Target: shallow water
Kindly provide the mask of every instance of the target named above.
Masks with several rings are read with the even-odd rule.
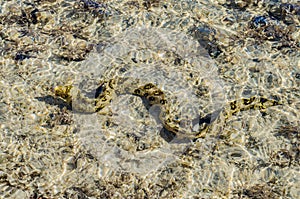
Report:
[[[299,3],[292,1],[288,4],[272,1],[180,1],[171,0],[113,1],[102,3],[96,0],[58,1],[13,1],[0,2],[1,21],[0,26],[0,64],[0,150],[0,196],[4,198],[207,198],[296,198],[300,195],[299,154],[300,65],[299,42]],[[164,92],[169,102],[173,117],[186,124],[198,115],[202,116],[218,109],[228,109],[230,101],[256,96],[278,101],[283,104],[263,109],[242,110],[228,118],[221,116],[210,124],[208,129],[200,138],[180,143],[168,143],[160,135],[161,126],[144,106],[140,98],[130,95],[118,95],[101,113],[85,114],[70,110],[70,104],[53,95],[53,88],[58,85],[71,84],[87,95],[93,96],[100,81],[118,77],[131,77],[145,83],[154,83]],[[201,127],[187,125],[193,132]]]

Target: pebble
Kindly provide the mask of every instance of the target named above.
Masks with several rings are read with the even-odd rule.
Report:
[[[31,114],[28,115],[28,116],[30,120],[31,123],[34,123],[39,122],[40,118],[40,117],[33,113]]]
[[[268,23],[267,19],[265,18],[267,17],[262,16],[259,16],[255,17],[252,19],[251,24],[253,28],[259,28],[267,25]]]

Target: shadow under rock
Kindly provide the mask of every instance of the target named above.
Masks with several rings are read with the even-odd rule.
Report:
[[[58,106],[61,109],[66,108],[68,110],[72,110],[72,106],[63,100],[59,98],[56,98],[50,95],[46,95],[48,96],[38,97],[34,97],[39,101],[41,101],[46,103],[50,105]]]

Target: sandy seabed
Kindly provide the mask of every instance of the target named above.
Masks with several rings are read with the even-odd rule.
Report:
[[[0,1],[0,165],[0,198],[208,198],[298,198],[300,194],[300,170],[299,166],[300,152],[300,58],[299,49],[300,33],[299,29],[300,5],[296,0],[289,3],[268,0],[262,1],[230,1],[222,0],[212,1],[146,0],[128,1],[56,0],[24,1]],[[95,85],[96,82],[124,74],[159,84],[174,103],[174,110],[180,110],[188,104],[199,109],[197,115],[228,106],[228,102],[254,96],[281,101],[281,105],[266,108],[241,111],[227,119],[220,118],[210,124],[210,129],[202,136],[192,142],[178,143],[168,143],[159,134],[155,121],[142,104],[140,99],[132,96],[120,96],[109,105],[113,114],[79,114],[72,111],[67,103],[53,94],[53,88],[58,85],[72,84],[80,89],[90,91],[85,85]],[[198,79],[202,84],[196,84]]]

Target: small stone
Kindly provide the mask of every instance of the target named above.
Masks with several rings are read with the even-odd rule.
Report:
[[[253,28],[258,28],[263,27],[267,25],[268,25],[268,21],[267,21],[266,17],[262,16],[258,16],[258,17],[253,18],[250,23],[250,26]]]
[[[30,120],[34,122],[38,122],[40,119],[40,117],[35,114],[29,114],[29,116]]]

